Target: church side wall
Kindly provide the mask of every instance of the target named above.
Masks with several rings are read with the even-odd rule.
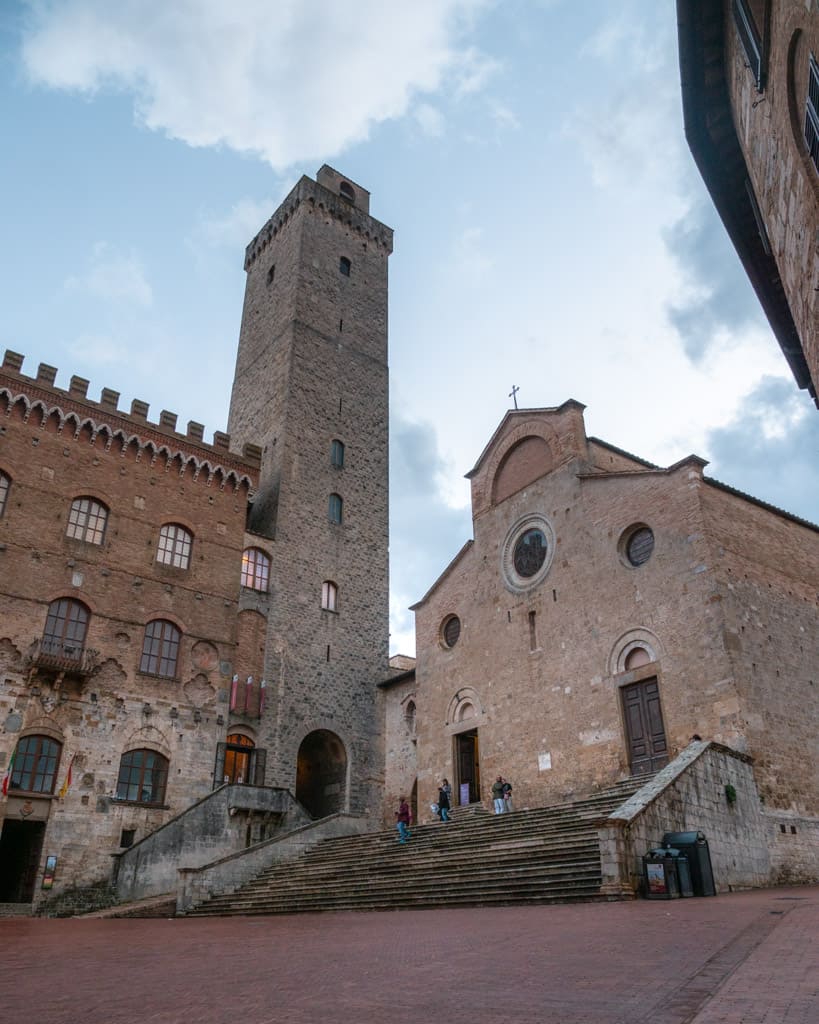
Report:
[[[720,581],[720,601],[725,619],[725,644],[733,661],[738,693],[737,711],[749,753],[754,757],[759,788],[767,806],[814,816],[819,812],[819,766],[809,752],[815,748],[819,704],[819,632],[817,628],[817,584],[819,580],[819,532],[714,487],[704,487],[703,508],[716,571]]]

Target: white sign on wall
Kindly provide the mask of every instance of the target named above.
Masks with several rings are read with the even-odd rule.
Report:
[[[551,756],[550,752],[546,752],[538,754],[538,765],[539,771],[551,770],[552,766]]]

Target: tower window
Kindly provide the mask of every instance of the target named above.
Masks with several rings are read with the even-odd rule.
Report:
[[[339,269],[341,274],[349,277],[351,272],[351,262],[349,258],[342,256],[339,261]]]
[[[330,521],[336,524],[342,524],[343,508],[343,500],[340,495],[334,493],[329,496],[329,507],[328,512]]]
[[[272,264],[269,269],[266,278],[266,283],[268,286],[272,284],[275,276],[275,264]]]
[[[322,587],[322,591],[321,606],[323,610],[335,612],[337,611],[338,586],[333,582],[328,580],[323,582]]]
[[[340,183],[339,190],[341,197],[351,203],[355,203],[355,192],[351,185],[348,182],[344,181]]]
[[[81,662],[90,613],[84,605],[72,599],[64,598],[53,601],[49,607],[41,644],[41,653],[74,662]]]
[[[340,440],[334,439],[331,445],[331,465],[338,469],[343,468],[344,464],[345,446]]]
[[[269,588],[270,559],[261,549],[249,548],[243,552],[242,562],[241,585],[245,587],[266,593]]]

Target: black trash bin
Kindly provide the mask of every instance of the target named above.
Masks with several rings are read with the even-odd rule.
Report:
[[[704,834],[700,831],[664,833],[662,844],[663,848],[675,848],[687,859],[690,872],[691,885],[695,896],[715,896],[716,892],[708,844]]]
[[[668,849],[658,849],[650,850],[643,858],[643,868],[644,896],[648,899],[669,899],[680,898],[680,889],[677,871],[677,862],[679,858],[675,858]]]

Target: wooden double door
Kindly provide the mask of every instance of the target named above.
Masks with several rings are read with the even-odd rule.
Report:
[[[635,775],[652,773],[668,763],[668,749],[661,708],[658,681],[655,677],[623,687],[621,691],[631,772]]]

